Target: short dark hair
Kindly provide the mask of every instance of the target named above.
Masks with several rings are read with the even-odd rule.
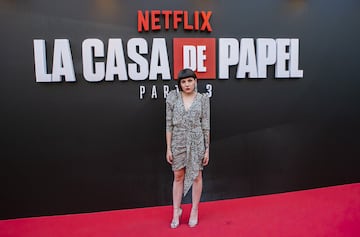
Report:
[[[178,86],[179,90],[183,90],[181,88],[181,84],[180,84],[182,79],[188,78],[191,77],[195,79],[197,79],[197,77],[194,71],[188,68],[184,68],[186,69],[182,69],[178,74]]]

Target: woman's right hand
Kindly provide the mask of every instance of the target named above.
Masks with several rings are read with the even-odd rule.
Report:
[[[166,159],[169,164],[172,164],[173,158],[172,153],[170,149],[168,149],[166,153]]]

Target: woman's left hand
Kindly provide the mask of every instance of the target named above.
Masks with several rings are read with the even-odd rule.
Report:
[[[203,160],[203,166],[204,166],[208,165],[209,161],[209,149],[206,149]]]

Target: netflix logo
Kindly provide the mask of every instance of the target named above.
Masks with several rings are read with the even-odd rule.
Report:
[[[138,24],[138,32],[149,31],[158,31],[163,29],[168,30],[172,29],[174,30],[178,30],[180,23],[185,31],[196,31],[211,32],[212,28],[210,23],[210,19],[212,15],[212,11],[195,11],[190,15],[188,11],[176,10],[151,10],[141,11],[139,10],[137,14]]]

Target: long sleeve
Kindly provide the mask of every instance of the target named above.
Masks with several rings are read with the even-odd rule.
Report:
[[[170,92],[166,100],[166,132],[172,132],[173,130],[173,108],[174,106],[172,98],[173,96]]]
[[[209,146],[210,140],[209,142],[210,130],[210,101],[208,96],[206,95],[208,94],[203,94],[202,103],[202,109],[201,122],[201,126],[203,131],[204,137],[205,147],[208,148]]]

